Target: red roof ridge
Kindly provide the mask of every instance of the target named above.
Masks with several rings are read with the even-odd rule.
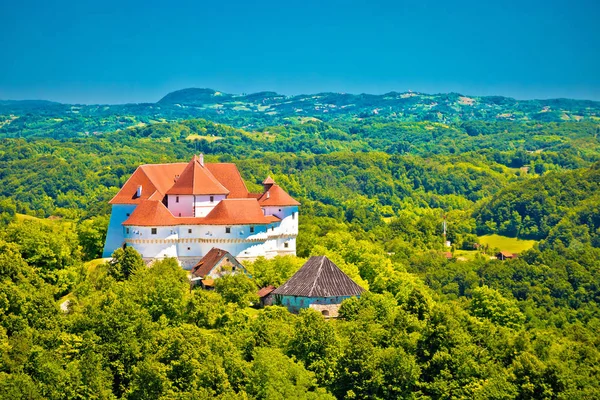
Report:
[[[155,163],[149,164],[150,163],[143,164],[141,164],[137,167],[154,166],[171,165],[177,164],[186,165],[188,164],[185,162],[176,162],[174,163]]]

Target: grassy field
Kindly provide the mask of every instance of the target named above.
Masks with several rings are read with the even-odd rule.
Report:
[[[532,240],[524,240],[497,235],[487,235],[479,237],[479,243],[482,244],[487,245],[491,248],[497,248],[502,251],[507,251],[513,253],[520,253],[533,247],[536,241]]]
[[[16,215],[17,221],[22,222],[26,220],[39,220],[39,218],[32,216],[24,214],[21,214],[17,213]]]
[[[102,258],[98,258],[87,262],[85,263],[85,267],[88,272],[88,273],[92,273],[96,268],[99,265],[109,260],[109,259]]]
[[[213,142],[221,139],[223,138],[218,136],[202,135],[195,134],[191,134],[186,137],[186,140],[190,141],[193,140],[199,140],[203,139],[209,142]]]

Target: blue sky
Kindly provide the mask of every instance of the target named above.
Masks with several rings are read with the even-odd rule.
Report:
[[[170,91],[188,87],[207,87],[230,93],[246,93],[269,90],[285,94],[313,93],[327,91],[358,93],[380,93],[411,90],[432,93],[453,91],[473,95],[505,95],[522,99],[564,97],[600,100],[600,1],[471,1],[432,0],[394,1],[311,1],[153,1],[61,1],[1,0],[0,10],[0,99],[46,99],[64,102],[101,103],[154,102]]]

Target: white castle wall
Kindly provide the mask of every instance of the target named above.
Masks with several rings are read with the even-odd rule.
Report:
[[[213,199],[212,203],[210,200],[211,195],[196,195],[194,205],[195,217],[204,217],[209,214],[212,210],[220,201],[225,199],[227,195],[212,195]]]
[[[296,237],[298,233],[298,206],[292,206],[288,207],[264,207],[265,215],[274,215],[281,218],[280,222],[262,225],[187,225],[147,227],[139,227],[131,226],[122,228],[124,240],[133,247],[146,259],[173,257],[179,258],[185,268],[189,268],[215,246],[229,252],[237,258],[242,259],[254,259],[261,256],[269,258],[279,255],[296,255]],[[174,204],[191,204],[180,195],[180,202]],[[154,227],[156,233],[151,233]]]
[[[135,204],[113,204],[111,215],[107,232],[107,237],[103,251],[102,257],[106,258],[111,256],[114,251],[123,245],[125,238],[123,234],[123,229],[122,224],[131,214],[134,210],[136,206]]]

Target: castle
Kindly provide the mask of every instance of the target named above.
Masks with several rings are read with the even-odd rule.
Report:
[[[227,251],[239,259],[254,259],[260,256],[269,258],[278,255],[295,255],[298,230],[298,203],[269,177],[263,183],[263,193],[249,193],[236,165],[231,163],[205,163],[201,155],[194,156],[189,163],[153,164],[140,165],[110,202],[112,210],[103,253],[103,257],[110,257],[117,248],[128,246],[135,248],[146,261],[168,257],[176,257],[184,268],[189,269],[214,247]]]

